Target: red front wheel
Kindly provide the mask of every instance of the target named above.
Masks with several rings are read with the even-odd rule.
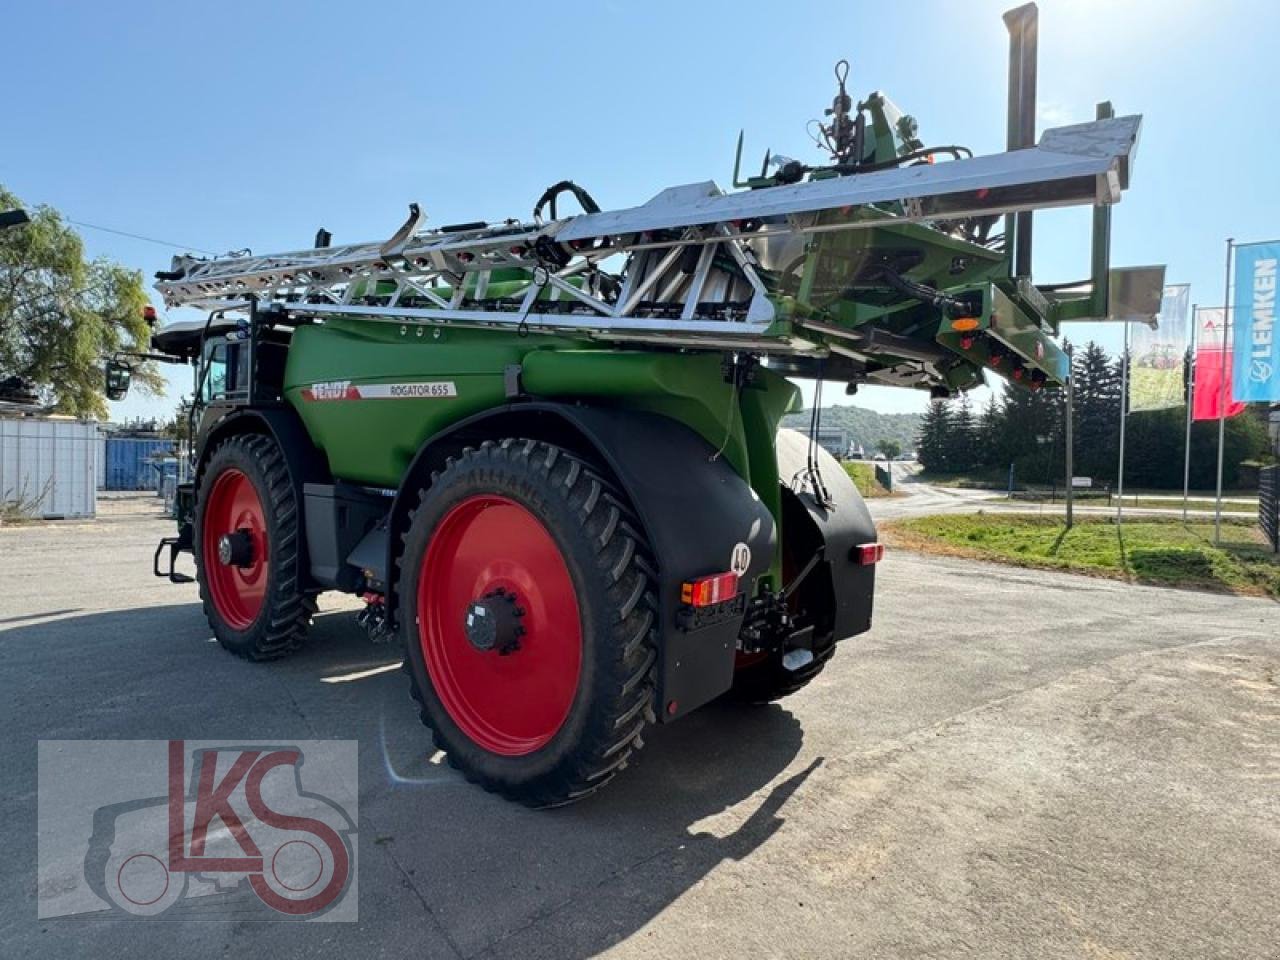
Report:
[[[272,659],[293,651],[302,641],[315,608],[313,597],[301,592],[299,509],[285,460],[273,438],[254,434],[231,437],[217,447],[201,469],[196,514],[198,583],[205,612],[216,638],[224,647],[241,656],[256,660]]]
[[[624,766],[652,712],[655,611],[649,550],[638,524],[619,492],[590,464],[558,447],[530,440],[507,440],[464,451],[425,491],[406,538],[400,578],[400,620],[406,632],[406,664],[424,720],[453,764],[485,787],[536,807],[563,803],[594,791]]]

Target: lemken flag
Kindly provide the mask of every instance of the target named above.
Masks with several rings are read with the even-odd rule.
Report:
[[[1188,308],[1190,286],[1185,284],[1164,286],[1160,312],[1155,326],[1149,327],[1143,324],[1133,324],[1130,349],[1129,408],[1131,412],[1148,411],[1180,406],[1185,402],[1184,371],[1184,358],[1189,342]]]
[[[1233,365],[1233,399],[1244,402],[1280,401],[1280,342],[1275,333],[1275,321],[1277,297],[1277,265],[1280,261],[1280,242],[1246,244],[1236,248],[1235,275],[1235,303],[1232,317]]]

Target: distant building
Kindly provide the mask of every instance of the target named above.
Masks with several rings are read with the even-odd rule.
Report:
[[[846,459],[849,455],[851,445],[848,432],[845,428],[827,427],[820,427],[817,434],[817,443],[838,459]]]

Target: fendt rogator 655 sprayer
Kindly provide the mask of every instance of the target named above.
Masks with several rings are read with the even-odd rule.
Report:
[[[204,610],[221,645],[253,661],[283,656],[303,642],[319,592],[341,590],[366,600],[360,620],[376,639],[399,638],[421,716],[452,763],[481,785],[534,806],[561,803],[592,792],[625,766],[648,723],[671,721],[722,695],[763,703],[797,691],[821,672],[839,641],[869,630],[879,543],[865,504],[841,466],[804,434],[778,429],[801,395],[789,379],[912,386],[941,396],[979,384],[987,368],[1030,390],[1064,381],[1069,362],[1053,340],[1061,321],[1107,316],[1117,273],[1108,271],[1108,211],[1126,187],[1140,120],[1100,106],[1097,121],[1048,130],[1034,143],[1034,5],[1011,12],[1009,152],[978,158],[959,146],[929,147],[882,93],[857,102],[845,92],[846,64],[837,68],[838,92],[818,130],[830,159],[817,167],[778,157],[728,194],[709,181],[667,188],[639,207],[603,212],[585,190],[565,180],[545,191],[530,219],[424,228],[419,208],[388,241],[335,247],[322,230],[313,248],[267,256],[178,257],[156,285],[168,307],[201,306],[208,319],[167,325],[153,336],[155,355],[195,364],[193,482],[179,489],[178,534],[157,549],[156,573],[176,579],[175,555],[192,551]],[[1095,208],[1092,279],[1076,285],[1034,286],[1030,279],[1032,208],[1091,204]],[[108,366],[113,396],[127,388],[129,357]],[[584,212],[562,215],[569,195]]]

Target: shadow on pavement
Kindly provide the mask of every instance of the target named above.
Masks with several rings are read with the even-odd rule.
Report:
[[[213,644],[198,603],[75,616],[0,629],[0,714],[12,736],[30,737],[7,782],[21,785],[4,805],[23,822],[35,821],[35,738],[263,739],[352,738],[360,740],[360,924],[288,926],[296,950],[327,925],[326,941],[351,939],[369,953],[399,953],[406,946],[397,933],[407,921],[434,928],[456,956],[589,957],[632,935],[720,864],[747,857],[783,827],[785,805],[823,760],[785,775],[803,745],[801,725],[786,708],[713,704],[668,727],[653,728],[631,766],[595,798],[555,811],[529,811],[486,793],[440,762],[412,707],[396,645],[371,646],[349,612],[319,615],[307,646],[283,662],[250,665]],[[32,875],[35,858],[34,838],[22,837],[7,873]],[[240,935],[275,942],[277,924],[253,924]],[[74,690],[76,709],[63,709]]]

